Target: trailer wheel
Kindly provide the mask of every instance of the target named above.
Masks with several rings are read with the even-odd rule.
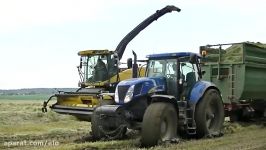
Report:
[[[197,137],[200,138],[206,136],[211,136],[220,135],[224,120],[224,109],[221,97],[218,92],[217,90],[211,89],[206,92],[201,100],[197,105],[196,107],[195,118],[197,130]]]
[[[177,115],[176,110],[172,104],[170,103],[160,102],[156,102],[158,103],[154,103],[150,104],[145,112],[143,119],[142,125],[141,138],[142,136],[141,142],[142,146],[147,147],[153,146],[157,144],[162,141],[167,141],[176,138],[177,130]]]

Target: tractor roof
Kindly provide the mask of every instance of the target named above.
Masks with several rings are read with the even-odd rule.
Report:
[[[106,50],[108,49],[104,49],[102,50],[89,50],[79,51],[78,54],[80,56],[97,55],[102,55],[111,54],[115,53],[112,51]]]
[[[176,52],[174,53],[165,53],[155,54],[147,55],[146,57],[150,59],[152,58],[157,59],[162,59],[171,58],[184,57],[188,56],[188,57],[192,54],[194,54],[198,56],[199,58],[200,56],[200,55],[196,53],[190,52]]]

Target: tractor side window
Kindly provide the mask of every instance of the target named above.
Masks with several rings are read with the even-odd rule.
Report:
[[[177,85],[178,87],[177,82],[178,84],[177,79],[177,60],[175,59],[169,59],[167,60],[166,61],[166,69],[165,74],[167,86],[167,92],[169,95],[173,95],[177,97],[178,96]]]
[[[169,75],[174,77],[175,76],[176,77],[177,76],[177,72],[176,71],[177,67],[176,60],[170,60],[172,61],[168,61],[166,65],[166,75]]]
[[[188,62],[183,62],[179,63],[181,64],[181,73],[184,78],[185,84],[186,82],[186,87],[189,89],[191,89],[193,86],[198,80],[198,76],[196,66]]]

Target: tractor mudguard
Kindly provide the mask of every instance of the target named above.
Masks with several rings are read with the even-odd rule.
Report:
[[[152,103],[161,102],[174,104],[173,105],[177,111],[178,109],[178,103],[175,97],[175,96],[170,95],[156,94],[151,96],[152,102]]]
[[[152,101],[152,103],[155,102],[163,102],[176,103],[176,98],[174,96],[170,95],[154,94],[156,95],[152,95],[151,97]]]
[[[115,116],[120,112],[122,111],[121,105],[104,105],[97,107],[94,111],[93,113],[97,114],[103,117],[104,116],[109,117],[107,116],[111,117],[110,116],[114,117]]]
[[[171,95],[167,95],[157,94],[156,95],[152,95],[151,98],[153,99],[157,98],[156,99],[158,98],[165,99],[175,99],[175,97]]]
[[[216,86],[216,85],[210,82],[206,81],[198,81],[194,86],[191,91],[190,94],[189,101],[188,101],[190,105],[194,105],[197,104],[197,103],[201,98],[204,94],[207,89],[212,88],[213,88],[220,92]]]

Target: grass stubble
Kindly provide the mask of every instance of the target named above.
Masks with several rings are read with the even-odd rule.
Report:
[[[74,149],[78,150],[82,149],[86,150],[95,149],[147,149],[145,148],[141,148],[139,142],[140,138],[138,132],[133,132],[135,131],[128,132],[128,136],[125,140],[103,141],[93,141],[90,137],[90,122],[78,121],[75,117],[67,115],[61,115],[51,111],[44,113],[41,112],[42,101],[26,100],[13,101],[7,100],[9,101],[0,100],[0,149],[47,149],[51,150]],[[164,144],[149,148],[153,150],[167,149],[200,150],[209,150],[213,149],[220,150],[233,150],[237,149],[242,150],[261,150],[266,149],[266,126],[260,123],[234,123],[224,122],[224,136],[216,138],[192,139],[180,139],[179,144]]]

